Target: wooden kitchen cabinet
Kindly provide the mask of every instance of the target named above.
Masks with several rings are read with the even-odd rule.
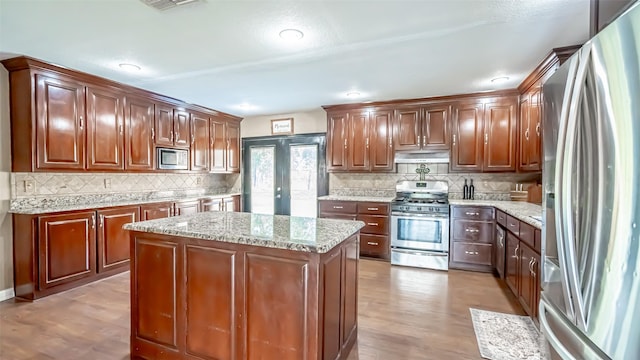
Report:
[[[189,148],[190,144],[191,127],[190,126],[190,115],[188,111],[176,109],[174,107],[173,114],[173,120],[174,142],[175,147],[185,148]]]
[[[203,198],[205,199],[201,199],[201,208],[202,212],[224,211],[224,203],[222,198]]]
[[[368,257],[389,260],[390,256],[390,205],[386,203],[342,201],[319,200],[319,217],[346,220],[359,220],[364,222],[365,226],[360,231],[360,255]]]
[[[451,212],[450,229],[450,256],[449,267],[455,269],[460,269],[491,272],[493,268],[494,236],[495,228],[495,211],[493,207],[464,206],[452,206]]]
[[[504,279],[505,277],[505,271],[506,239],[506,232],[504,228],[497,221],[495,228],[495,239],[493,260],[494,266],[499,277],[499,278]]]
[[[227,121],[226,134],[228,143],[227,150],[227,173],[240,173],[240,152],[241,148],[240,141],[241,138],[240,133],[240,126],[239,122],[233,121]]]
[[[173,107],[170,105],[162,103],[156,103],[155,108],[155,144],[158,146],[163,146],[172,147],[174,144]]]
[[[541,134],[541,116],[542,106],[541,99],[542,95],[540,86],[534,86],[531,90],[521,95],[520,104],[520,111],[519,126],[520,130],[518,135],[520,144],[519,149],[519,159],[518,168],[522,171],[541,171],[541,147],[542,143]]]
[[[194,200],[190,201],[185,201],[175,202],[174,205],[173,216],[187,215],[196,213],[201,212],[201,206],[199,200]]]
[[[124,170],[124,94],[116,89],[112,89],[96,87],[91,86],[86,88],[87,98],[86,104],[87,116],[87,164],[86,168],[89,170]]]
[[[35,74],[36,89],[35,94],[36,132],[36,162],[34,168],[38,170],[82,170],[85,166],[85,137],[86,131],[85,98],[85,88],[84,84],[63,76],[51,77],[45,75]],[[21,144],[13,146],[13,171],[32,171],[30,149],[32,145],[28,142],[19,140],[23,137],[12,137],[12,141]],[[17,84],[12,80],[12,115],[28,115],[20,113],[27,112],[23,107],[31,108],[28,100],[32,95],[28,93],[21,94],[13,89]],[[15,74],[19,81],[29,81],[29,74]],[[28,124],[22,123],[16,125],[24,131],[28,131]],[[19,100],[19,96],[28,96]],[[20,119],[25,122],[29,119]]]
[[[402,107],[396,110],[394,121],[394,138],[395,150],[399,151],[410,150],[448,150],[450,147],[450,122],[451,106],[448,104],[436,104],[425,106],[412,106]]]
[[[515,171],[516,167],[516,146],[517,114],[516,110],[518,105],[516,96],[505,96],[470,102],[460,103],[453,106],[452,145],[450,170],[475,172],[480,171],[500,171],[504,172]]]
[[[173,216],[173,202],[161,202],[159,203],[153,203],[141,205],[141,221],[151,220],[156,219],[165,218]]]
[[[191,113],[191,128],[190,132],[191,134],[190,157],[191,165],[190,169],[193,171],[208,171],[210,165],[209,161],[210,149],[209,119],[207,115],[195,113]]]
[[[328,112],[328,126],[327,137],[328,141],[327,154],[327,169],[331,172],[343,171],[364,172],[386,172],[394,170],[393,156],[394,152],[393,143],[393,111],[386,109],[369,110],[365,109],[359,109],[349,112]]]
[[[154,142],[155,132],[154,128],[155,124],[155,106],[153,102],[147,99],[139,97],[127,96],[125,99],[125,122],[126,126],[125,131],[125,169],[132,171],[150,171],[155,169]]]
[[[42,216],[38,218],[39,276],[39,289],[46,289],[83,279],[96,273],[96,257],[95,228],[96,222],[94,210],[67,214]]]
[[[227,165],[227,150],[226,125],[226,121],[214,117],[210,119],[210,172],[223,173],[227,171],[226,163]]]
[[[122,228],[125,224],[139,221],[140,215],[140,208],[136,206],[134,207],[129,207],[101,210],[97,211],[98,222],[97,243],[97,252],[99,255],[97,261],[97,272],[99,273],[122,267],[128,267],[130,260],[130,254],[129,233]]]
[[[505,269],[505,281],[508,286],[514,294],[518,295],[519,275],[519,263],[518,259],[520,255],[520,247],[519,240],[516,236],[509,232],[506,232],[506,246]]]
[[[525,311],[533,317],[535,317],[537,313],[537,304],[536,299],[539,286],[538,283],[539,282],[537,268],[540,261],[540,255],[535,252],[527,245],[520,241],[519,258],[518,257],[519,266],[519,285],[518,298]]]
[[[238,195],[234,195],[234,196],[223,198],[223,211],[230,212],[240,212],[240,196]]]

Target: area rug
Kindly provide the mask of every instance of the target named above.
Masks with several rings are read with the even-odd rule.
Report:
[[[481,310],[470,308],[474,329],[476,336],[480,353],[483,358],[494,360],[549,360],[547,343],[543,336],[538,330],[532,320],[527,316],[521,316]]]

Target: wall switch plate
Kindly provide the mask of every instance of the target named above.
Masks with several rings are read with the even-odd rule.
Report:
[[[33,180],[25,180],[24,183],[24,189],[25,193],[33,193],[35,190],[35,184]]]
[[[104,185],[105,189],[107,189],[111,188],[111,179],[109,179],[105,178],[104,181]]]

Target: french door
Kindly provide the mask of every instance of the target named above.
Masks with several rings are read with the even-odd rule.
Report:
[[[266,214],[275,214],[308,217],[317,217],[317,196],[326,195],[328,190],[328,177],[325,158],[326,148],[326,135],[322,133],[290,136],[250,138],[242,140],[243,156],[243,207],[247,212]]]

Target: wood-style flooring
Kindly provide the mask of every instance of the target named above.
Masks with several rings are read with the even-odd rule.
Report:
[[[480,359],[469,310],[470,307],[508,313],[524,314],[516,300],[501,282],[489,274],[458,271],[442,272],[394,266],[378,261],[362,260],[360,264],[358,345],[349,356],[349,360]],[[104,280],[29,303],[10,300],[0,303],[0,359],[63,359],[68,360],[129,359],[129,273],[124,273]]]

